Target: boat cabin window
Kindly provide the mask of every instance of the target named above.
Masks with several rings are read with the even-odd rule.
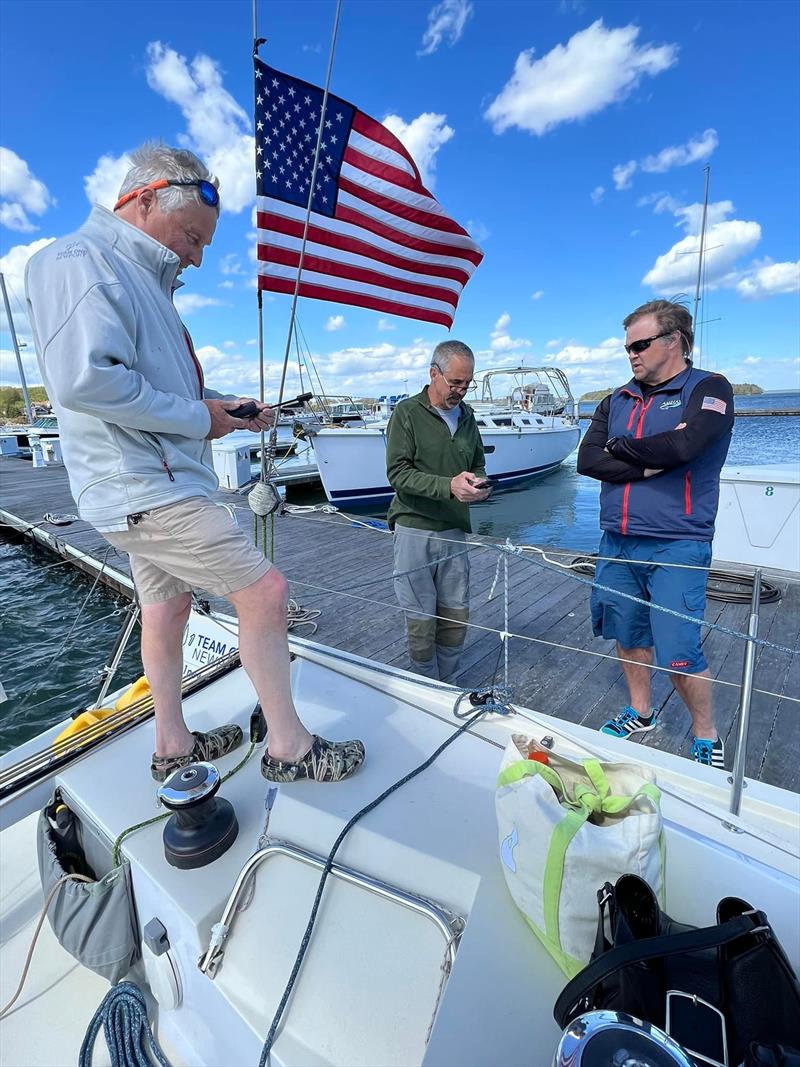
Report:
[[[503,426],[508,427],[512,426],[512,420],[509,416],[509,418],[494,418],[493,422],[495,426]]]

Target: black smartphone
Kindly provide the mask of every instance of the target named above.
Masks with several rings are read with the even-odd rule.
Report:
[[[494,483],[491,479],[487,479],[480,482],[474,484],[473,488],[479,489],[494,488]]]

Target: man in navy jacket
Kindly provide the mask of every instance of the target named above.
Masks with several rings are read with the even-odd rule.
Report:
[[[719,476],[728,451],[734,419],[732,387],[723,376],[693,368],[691,358],[694,338],[690,313],[680,304],[660,299],[640,306],[623,321],[633,378],[600,402],[578,453],[578,472],[602,481],[600,524],[603,530],[596,573],[597,588],[591,593],[594,635],[615,639],[630,693],[630,704],[601,728],[604,733],[623,738],[654,729],[657,715],[651,705],[652,664],[669,671],[673,684],[689,710],[693,725],[692,758],[701,764],[724,768],[724,745],[715,728],[712,712],[710,673],[701,646],[706,584],[719,494]]]

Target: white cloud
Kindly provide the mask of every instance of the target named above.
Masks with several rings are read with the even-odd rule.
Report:
[[[239,213],[252,203],[255,195],[254,166],[254,140],[248,115],[224,87],[220,68],[214,60],[201,53],[189,64],[185,58],[160,42],[151,42],[147,49],[147,81],[152,89],[179,107],[187,123],[188,135],[179,138],[180,142],[197,153],[219,179],[222,210]]]
[[[379,332],[385,332],[394,330],[396,328],[394,323],[387,319],[383,318],[379,318],[377,326]]]
[[[245,273],[241,263],[237,254],[231,253],[222,257],[219,264],[219,269],[223,275],[241,275]]]
[[[549,350],[555,349],[564,342],[562,338],[560,338],[549,340],[546,344],[546,348]]]
[[[484,223],[479,220],[469,219],[465,225],[467,231],[476,243],[481,245],[490,237],[491,233]]]
[[[223,342],[223,348],[230,350],[237,347],[237,343],[231,340],[227,340]]]
[[[7,228],[19,232],[31,232],[39,228],[30,220],[29,215],[41,216],[54,202],[45,184],[32,174],[26,161],[8,148],[0,147],[0,218],[0,223]]]
[[[531,342],[525,338],[513,339],[508,332],[511,320],[510,313],[504,312],[499,317],[491,333],[490,348],[493,353],[509,352],[531,347]]]
[[[749,366],[751,365],[754,366],[760,364],[762,361],[762,357],[748,356],[743,359],[742,363]]]
[[[224,302],[215,298],[191,293],[185,294],[181,293],[177,293],[174,298],[174,304],[178,311],[182,315],[189,315],[196,311],[207,307],[224,306]]]
[[[617,191],[631,188],[633,174],[639,169],[648,173],[663,173],[676,167],[684,166],[707,159],[713,153],[719,142],[716,129],[710,128],[690,139],[686,144],[666,147],[654,155],[649,155],[638,161],[632,159],[613,168],[612,175]],[[665,193],[650,194],[650,198],[643,198],[641,202],[653,202],[661,198],[667,201],[672,200]],[[672,210],[670,207],[661,210]]]
[[[446,115],[426,112],[413,119],[410,123],[406,123],[400,116],[392,114],[385,117],[383,123],[401,142],[413,158],[420,172],[424,185],[432,190],[435,184],[436,157],[438,150],[454,136],[454,131],[446,122]]]
[[[15,245],[4,256],[0,257],[0,271],[4,276],[8,290],[15,320],[15,326],[19,334],[22,329],[29,329],[27,315],[23,324],[17,319],[17,315],[23,315],[18,304],[24,305],[24,274],[26,265],[31,256],[54,241],[54,237],[39,238],[28,245]]]
[[[545,362],[549,365],[558,366],[566,372],[576,397],[589,390],[617,386],[626,380],[630,373],[629,365],[621,338],[611,337],[595,345],[581,345],[571,341],[557,351],[546,355]]]
[[[800,261],[792,262],[770,263],[755,267],[750,274],[737,283],[737,292],[744,298],[750,300],[760,300],[779,294],[795,293],[800,291]]]
[[[225,393],[232,393],[236,395],[256,395],[260,382],[260,374],[258,361],[254,359],[247,359],[237,354],[223,351],[211,344],[196,348],[196,353],[204,371],[204,375],[207,386]],[[265,381],[270,380],[274,385],[274,392],[277,393],[277,369],[279,365],[276,363],[271,366],[269,374],[265,367]]]
[[[707,250],[704,257],[706,278],[709,288],[731,287],[741,280],[742,274],[737,265],[739,260],[752,252],[761,239],[761,228],[758,222],[727,218],[735,209],[732,201],[722,201],[709,204],[705,245]],[[659,257],[642,282],[661,293],[672,293],[691,286],[695,283],[697,272],[702,204],[682,205],[670,198],[655,193],[655,212],[671,211],[688,234]]]
[[[675,167],[688,165],[708,158],[718,145],[719,141],[716,129],[709,128],[701,135],[696,136],[683,145],[666,147],[656,154],[645,157],[640,163],[641,169],[649,173],[663,173]]]
[[[540,300],[544,294],[544,290],[540,289],[535,291],[531,295],[531,300],[536,301]]]
[[[707,227],[706,244],[708,251],[704,256],[705,272],[708,288],[728,287],[738,279],[735,271],[738,260],[753,251],[761,238],[761,227],[756,221],[730,220]],[[694,285],[698,267],[696,254],[699,250],[699,239],[692,233],[675,244],[665,253],[658,257],[654,265],[641,281],[645,284],[660,292],[674,292]]]
[[[234,282],[229,279],[219,283],[218,287],[226,290],[230,290],[234,288]]]
[[[20,375],[14,351],[10,348],[0,350],[0,386],[20,387]],[[26,347],[22,347],[20,353],[26,384],[29,386],[42,385],[42,380],[32,341],[25,339]],[[24,339],[18,336],[18,340],[21,346]],[[15,319],[15,326],[18,325]]]
[[[422,47],[417,55],[429,55],[435,52],[444,40],[451,47],[460,40],[467,22],[473,11],[472,4],[467,0],[442,0],[428,12],[428,25],[422,40]]]
[[[605,189],[601,184],[594,189],[590,195],[590,197],[593,203],[596,204],[600,203],[603,199],[605,193]]]
[[[637,161],[631,160],[626,163],[617,165],[613,168],[612,175],[616,190],[620,191],[631,187],[632,181],[632,177],[637,168]]]
[[[628,97],[644,76],[654,76],[668,69],[677,61],[677,45],[636,45],[640,30],[635,24],[609,30],[600,19],[577,33],[564,45],[558,45],[539,60],[533,60],[534,49],[521,52],[516,61],[513,74],[503,89],[484,113],[498,135],[513,126],[540,135],[562,123],[580,120]]]
[[[108,209],[112,209],[118,198],[120,187],[132,164],[130,158],[126,153],[119,157],[104,155],[100,157],[92,174],[84,176],[84,190],[89,201],[93,204],[99,204]]]
[[[340,315],[329,316],[325,324],[325,330],[331,332],[340,330],[344,328],[346,324],[344,316],[340,314]]]
[[[593,365],[604,365],[609,362],[618,362],[627,359],[624,349],[624,341],[619,338],[613,337],[607,339],[594,347],[569,343],[558,352],[546,357],[546,361],[561,366],[571,366],[575,367]],[[617,367],[611,372],[615,375],[620,374]]]

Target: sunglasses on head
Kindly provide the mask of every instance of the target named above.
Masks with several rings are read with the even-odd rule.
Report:
[[[624,346],[625,350],[629,355],[634,354],[639,354],[647,350],[655,340],[669,336],[676,331],[672,330],[647,338],[638,340]]]
[[[115,211],[132,200],[143,191],[150,189],[155,191],[172,186],[185,187],[197,187],[201,202],[211,207],[216,207],[220,204],[218,190],[210,181],[203,179],[184,181],[161,179],[131,191],[119,198],[114,207]]]

